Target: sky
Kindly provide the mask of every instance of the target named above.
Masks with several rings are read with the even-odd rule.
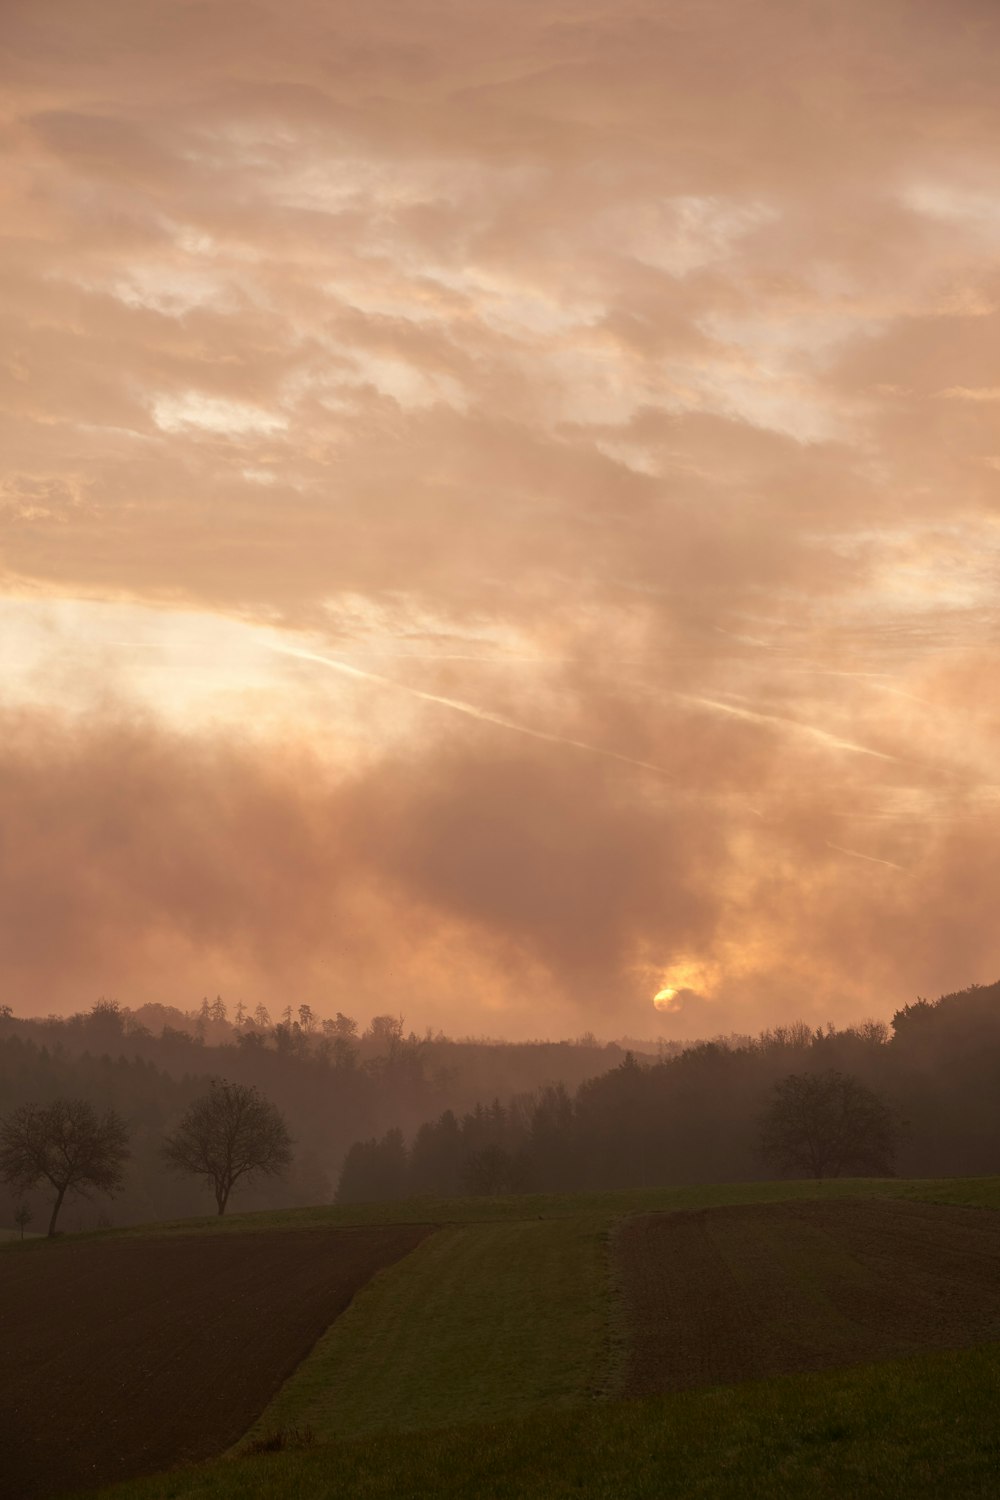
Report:
[[[0,997],[21,1015],[80,1010],[101,996],[195,1006],[203,994],[352,1014],[403,1013],[408,1026],[475,1035],[704,1037],[800,1019],[840,1025],[1000,975],[1000,695],[997,691],[1000,469],[1000,7],[987,0],[367,0],[3,0],[0,54]]]

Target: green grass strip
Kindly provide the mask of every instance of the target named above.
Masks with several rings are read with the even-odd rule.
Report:
[[[555,1407],[596,1394],[604,1376],[607,1336],[604,1215],[572,1218],[473,1224],[443,1228],[402,1261],[378,1274],[327,1332],[255,1425],[251,1437],[307,1425],[322,1439],[513,1416],[542,1405]]]

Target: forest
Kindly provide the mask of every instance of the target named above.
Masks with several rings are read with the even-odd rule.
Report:
[[[895,1122],[895,1169],[901,1176],[974,1175],[997,1172],[1000,1150],[1000,982],[906,1005],[887,1023],[873,1021],[845,1028],[778,1027],[753,1037],[731,1037],[689,1046],[677,1055],[655,1059],[628,1052],[618,1064],[572,1089],[557,1083],[534,1093],[480,1104],[460,1116],[449,1110],[419,1128],[409,1144],[399,1129],[354,1144],[346,1158],[337,1193],[342,1202],[432,1194],[597,1190],[760,1179],[770,1175],[761,1150],[761,1116],[775,1085],[790,1075],[837,1073],[858,1081],[885,1103]]]
[[[128,1128],[130,1157],[123,1190],[114,1197],[77,1198],[68,1202],[61,1221],[68,1230],[151,1221],[208,1212],[211,1199],[196,1184],[165,1169],[161,1141],[215,1077],[256,1088],[282,1112],[294,1143],[294,1161],[287,1175],[241,1186],[232,1206],[248,1210],[328,1203],[333,1196],[346,1152],[356,1139],[397,1130],[407,1136],[444,1110],[469,1111],[483,1098],[531,1095],[556,1082],[571,1088],[622,1060],[624,1047],[585,1036],[574,1042],[510,1043],[407,1032],[400,1016],[375,1015],[365,1027],[343,1013],[323,1020],[307,1006],[286,1007],[274,1017],[261,1005],[252,1014],[217,997],[189,1011],[167,1005],[146,1005],[135,1010],[105,998],[71,1017],[20,1018],[9,1005],[0,1005],[0,1117],[25,1104],[46,1104],[57,1098],[81,1098],[101,1110],[113,1109]],[[0,1221],[10,1218],[17,1205],[0,1191]],[[41,1193],[33,1205],[35,1226],[48,1216]]]
[[[240,1186],[233,1206],[250,1209],[438,1195],[562,1191],[754,1180],[773,1175],[760,1154],[760,1119],[770,1092],[787,1076],[835,1072],[858,1081],[882,1100],[897,1124],[895,1170],[911,1177],[995,1172],[1000,1146],[1000,986],[999,982],[904,1005],[890,1021],[817,1029],[801,1024],[646,1052],[586,1036],[574,1042],[507,1043],[407,1033],[400,1017],[377,1015],[362,1029],[352,1017],[317,1018],[309,1009],[230,1014],[220,997],[189,1012],[167,1006],[124,1007],[106,999],[69,1018],[22,1019],[0,1006],[0,1111],[69,1096],[118,1113],[128,1128],[130,1157],[123,1190],[114,1197],[78,1198],[66,1206],[66,1229],[159,1220],[210,1211],[211,1204],[198,1184],[165,1169],[161,1142],[215,1078],[256,1088],[282,1112],[295,1147],[289,1173]]]

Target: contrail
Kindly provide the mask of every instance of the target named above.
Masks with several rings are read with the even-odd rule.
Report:
[[[348,676],[394,690],[426,702],[445,707],[469,717],[549,743],[568,746],[673,780],[672,774],[664,767],[629,757],[603,747],[530,727],[463,701],[427,692],[338,660],[303,650],[275,645],[270,648],[281,654],[319,664]]]
[[[731,631],[716,625],[711,628],[716,632],[743,643],[758,646],[770,650],[778,649],[769,642],[760,638]]]
[[[827,840],[826,847],[844,854],[888,867],[905,873],[905,867],[893,862],[840,846]]]
[[[849,671],[811,667],[787,669],[791,672],[799,672],[803,675],[839,677],[854,680],[862,680],[874,691],[880,691],[929,707],[936,707],[932,700],[922,698],[892,685],[884,680],[889,674],[878,672]]]
[[[401,661],[459,662],[490,665],[557,663],[573,662],[574,658],[565,656],[552,656],[530,653],[516,654],[512,653],[495,655],[434,652],[390,651],[380,648],[374,648],[371,654],[383,657],[388,656]],[[363,655],[370,654],[360,649],[357,654]]]
[[[830,747],[895,762],[897,757],[841,738],[819,728],[780,716],[742,708],[720,701],[698,696],[676,693],[675,697],[682,701],[754,722],[768,723],[796,730]]]

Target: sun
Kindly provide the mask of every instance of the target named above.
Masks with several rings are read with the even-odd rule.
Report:
[[[672,1012],[679,1008],[676,1003],[678,991],[671,987],[664,987],[653,997],[653,1004],[659,1011]]]

